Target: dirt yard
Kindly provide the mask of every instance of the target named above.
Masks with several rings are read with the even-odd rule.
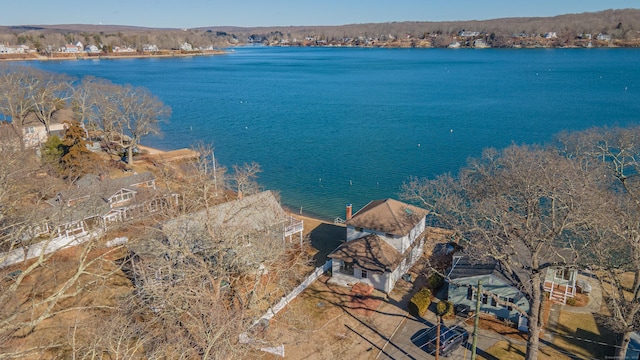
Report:
[[[265,347],[273,347],[284,345],[286,359],[336,359],[340,358],[361,359],[374,359],[385,345],[406,315],[406,305],[413,289],[413,284],[400,280],[392,293],[388,296],[374,289],[371,293],[363,289],[353,289],[327,283],[330,277],[322,276],[272,319],[264,333]],[[305,224],[305,232],[316,251],[313,256],[316,267],[324,264],[327,255],[343,241],[346,235],[346,227],[303,217]],[[281,358],[265,353],[255,353],[265,359],[279,359]],[[417,273],[412,277],[417,279]]]

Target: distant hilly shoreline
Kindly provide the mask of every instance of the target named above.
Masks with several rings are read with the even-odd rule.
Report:
[[[631,20],[635,17],[634,25],[640,25],[640,9],[613,9],[596,12],[587,12],[572,14],[564,14],[551,17],[510,17],[481,20],[424,21],[395,21],[375,23],[354,23],[338,25],[311,25],[267,26],[247,26],[215,25],[189,28],[153,27],[130,25],[88,24],[53,24],[43,25],[31,24],[6,26],[0,24],[0,31],[37,31],[41,30],[56,31],[85,31],[89,32],[128,31],[144,31],[199,30],[240,31],[276,31],[284,29],[299,30],[346,28],[352,28],[378,26],[382,27],[405,26],[423,26],[430,27],[439,25],[444,27],[453,24],[467,25],[485,27],[491,27],[500,24],[504,26],[525,26],[533,24],[549,24],[547,25],[573,23],[577,20],[590,21],[599,19],[606,22],[605,18],[613,16]]]
[[[81,42],[85,45],[93,44],[100,47],[102,51],[109,52],[111,48],[125,46],[141,51],[145,45],[153,44],[162,49],[177,50],[186,42],[194,48],[221,48],[251,43],[258,43],[275,46],[343,46],[404,47],[446,47],[457,42],[462,47],[473,47],[477,44],[488,47],[638,47],[640,43],[640,9],[623,9],[560,15],[551,17],[516,17],[485,20],[431,22],[427,21],[412,21],[377,23],[350,24],[335,26],[283,26],[261,27],[211,26],[183,29],[146,27],[123,25],[68,24],[40,25],[0,26],[0,44],[25,45],[40,52],[50,52],[69,44]],[[602,36],[603,42],[594,41],[598,35]]]

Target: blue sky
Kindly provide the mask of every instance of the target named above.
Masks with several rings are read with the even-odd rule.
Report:
[[[0,11],[0,25],[85,24],[133,25],[137,26],[183,28],[210,26],[244,26],[336,25],[373,22],[478,20],[507,17],[543,17],[571,13],[591,12],[609,9],[640,8],[638,0],[533,0],[525,1],[503,0],[343,0],[298,1],[284,0],[128,0],[103,0],[99,1],[81,0],[6,0]]]

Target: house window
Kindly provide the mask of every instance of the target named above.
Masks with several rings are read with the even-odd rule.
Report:
[[[570,280],[571,271],[568,269],[560,268],[562,269],[557,269],[555,273],[555,279],[564,280]]]
[[[513,304],[515,301],[515,299],[511,297],[509,297],[508,299],[507,297],[507,302],[511,303],[507,305],[507,309],[510,311],[514,310],[513,309],[513,306],[510,304]]]
[[[481,300],[483,304],[487,304],[488,302],[488,296],[489,295],[485,294],[480,295],[482,296]]]
[[[355,227],[355,231],[360,232],[364,231],[363,230],[363,228],[361,227]]]
[[[498,307],[499,306],[497,301],[495,297],[492,296],[491,299],[491,306],[496,307]]]
[[[350,263],[342,261],[340,263],[340,272],[349,275],[354,275],[354,268],[353,263]]]
[[[32,126],[26,128],[26,134],[34,134],[35,132],[35,128]]]
[[[363,278],[363,279],[368,277],[368,273],[367,270],[361,269],[361,278]]]
[[[467,299],[470,300],[476,300],[477,298],[477,293],[473,288],[471,285],[468,285],[467,295]]]

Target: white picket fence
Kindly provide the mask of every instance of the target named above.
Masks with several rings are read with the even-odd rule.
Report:
[[[272,318],[312,283],[320,277],[326,271],[331,268],[332,264],[331,260],[329,260],[322,266],[317,268],[299,285],[287,295],[282,298],[277,304],[269,309],[262,317],[255,321],[253,325],[263,322],[268,321]]]
[[[63,236],[33,244],[26,248],[18,248],[8,252],[0,253],[0,268],[2,268],[27,260],[51,253],[65,247],[78,245],[87,241],[93,237],[98,235],[98,233],[94,231],[78,236],[74,235],[68,236]]]

